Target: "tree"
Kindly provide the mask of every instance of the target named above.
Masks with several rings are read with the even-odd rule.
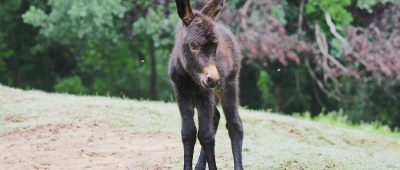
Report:
[[[157,58],[164,63],[168,57],[169,49],[172,48],[174,29],[175,25],[178,20],[176,15],[169,15],[165,18],[166,14],[171,13],[175,14],[175,8],[172,3],[152,3],[149,1],[101,1],[94,0],[88,1],[65,1],[49,0],[47,4],[51,7],[51,11],[47,13],[42,9],[32,6],[23,16],[25,22],[39,28],[41,34],[48,41],[57,42],[71,49],[78,59],[79,67],[78,74],[82,75],[84,84],[91,86],[90,91],[94,93],[118,95],[122,94],[134,97],[142,97],[154,99],[159,99],[158,95],[164,99],[169,99],[170,95],[165,71],[167,67],[157,63]],[[149,82],[142,82],[143,77],[149,77]],[[140,17],[136,16],[137,11],[142,12]],[[148,93],[144,93],[144,89],[148,89]],[[161,89],[159,95],[157,89]],[[131,90],[133,85],[135,90]],[[159,82],[156,80],[163,80]]]

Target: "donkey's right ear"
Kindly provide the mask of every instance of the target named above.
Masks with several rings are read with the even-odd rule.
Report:
[[[175,0],[177,7],[178,14],[181,19],[186,27],[187,26],[188,26],[192,20],[194,16],[189,0]]]
[[[215,20],[218,15],[221,11],[224,5],[224,0],[208,0],[207,4],[205,6],[202,10],[201,12],[209,17],[213,20]]]

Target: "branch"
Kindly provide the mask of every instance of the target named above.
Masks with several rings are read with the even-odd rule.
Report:
[[[252,0],[247,0],[243,6],[239,9],[239,12],[241,16],[241,24],[243,29],[247,28],[247,22],[246,17],[247,19],[247,13],[248,9],[252,2]]]
[[[341,64],[340,62],[330,55],[328,51],[328,47],[326,37],[320,30],[320,28],[318,24],[316,24],[315,35],[316,33],[316,38],[318,46],[324,57],[328,58],[329,60],[345,73],[348,72],[348,69]]]
[[[299,9],[299,13],[298,26],[298,33],[300,37],[302,34],[303,17],[304,13],[304,0],[301,0]]]
[[[314,72],[311,68],[308,58],[306,58],[305,61],[306,66],[309,73],[311,77],[316,83],[319,87],[325,94],[330,95],[335,99],[339,101],[340,101],[340,98],[337,96],[329,93],[326,89],[324,85],[317,77]]]
[[[342,42],[343,48],[347,48],[350,47],[349,44],[346,39],[337,32],[336,27],[332,21],[331,16],[330,17],[329,13],[325,13],[325,18],[326,22],[328,25],[330,29],[330,31],[338,40]]]

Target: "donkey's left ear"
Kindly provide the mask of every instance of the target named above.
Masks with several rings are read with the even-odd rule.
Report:
[[[175,0],[177,7],[177,11],[179,16],[184,24],[184,25],[188,26],[194,17],[194,15],[190,4],[190,0]]]
[[[207,4],[205,6],[202,10],[201,12],[205,15],[206,15],[212,19],[215,20],[218,15],[221,11],[224,5],[224,1],[226,0],[208,0]]]

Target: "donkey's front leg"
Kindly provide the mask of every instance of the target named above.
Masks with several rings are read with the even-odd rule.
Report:
[[[204,149],[202,148],[200,153],[198,161],[196,165],[195,170],[205,170],[206,168],[206,157]],[[213,120],[214,135],[214,137],[216,133],[218,128],[220,118],[220,114],[216,106],[214,108],[214,122]]]
[[[192,162],[193,156],[194,146],[196,142],[196,132],[197,132],[195,124],[193,119],[194,109],[192,102],[189,97],[183,95],[183,94],[176,90],[176,97],[180,112],[182,121],[181,134],[183,144],[184,148],[184,170],[191,170],[192,168]]]
[[[227,123],[226,126],[228,130],[230,139],[231,139],[231,144],[234,160],[234,168],[235,170],[239,170],[243,169],[242,160],[242,150],[243,132],[242,121],[240,117],[239,118],[238,107],[239,104],[238,99],[238,89],[239,84],[237,79],[229,82],[227,82],[226,86],[223,91],[222,96],[223,94],[221,102],[226,119]]]
[[[210,170],[214,170],[217,169],[215,159],[215,131],[213,126],[214,122],[214,117],[215,97],[213,92],[211,91],[207,91],[197,97],[197,105],[199,121],[199,128],[198,137],[203,150]]]

